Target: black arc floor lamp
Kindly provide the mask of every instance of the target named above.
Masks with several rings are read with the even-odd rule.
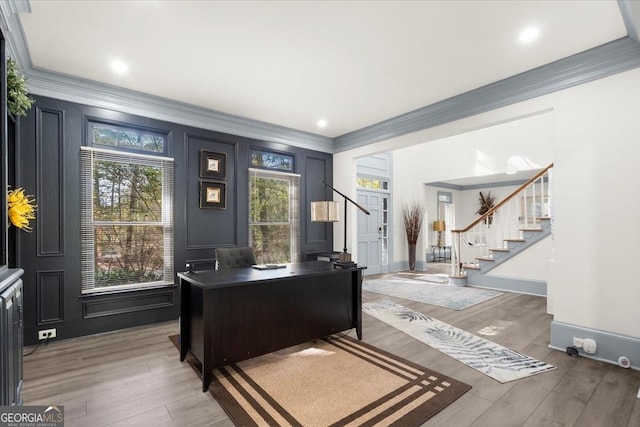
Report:
[[[338,214],[338,201],[323,201],[311,202],[311,222],[335,222],[339,221]],[[340,254],[339,261],[335,263],[339,266],[348,266],[355,265],[351,259],[351,255],[347,249],[347,214],[348,202],[350,202],[367,215],[371,215],[369,211],[332,186],[323,181],[321,182],[323,184],[344,198],[344,219],[345,223],[344,230],[344,244],[343,253]]]

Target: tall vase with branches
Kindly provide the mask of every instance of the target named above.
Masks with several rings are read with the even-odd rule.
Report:
[[[408,245],[409,255],[409,268],[411,271],[415,270],[416,254],[416,246],[423,222],[425,211],[424,203],[417,201],[410,203],[402,203],[403,219]]]

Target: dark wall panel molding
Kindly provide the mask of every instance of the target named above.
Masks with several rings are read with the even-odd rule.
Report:
[[[305,160],[308,173],[305,177],[304,183],[306,194],[306,199],[304,205],[301,210],[304,214],[303,220],[308,224],[305,228],[305,232],[302,237],[304,242],[311,245],[318,244],[327,244],[331,243],[331,236],[332,224],[322,223],[312,223],[310,220],[310,204],[312,201],[333,200],[333,195],[330,189],[326,188],[321,182],[324,181],[329,183],[333,181],[331,176],[327,176],[327,159],[307,155]]]
[[[174,304],[174,292],[172,287],[171,289],[150,291],[143,291],[130,294],[130,293],[117,294],[112,296],[88,297],[82,302],[84,319],[92,318],[110,316],[167,307],[172,307]]]
[[[38,271],[36,277],[37,311],[37,325],[45,325],[64,321],[64,271]]]
[[[237,143],[186,134],[186,156],[185,160],[186,168],[186,186],[183,191],[186,196],[186,249],[211,249],[221,246],[238,246],[238,197],[236,173]],[[223,209],[204,207],[200,207],[200,184],[210,182],[223,184],[226,189],[225,207]],[[200,177],[200,157],[203,150],[224,155],[226,167],[224,176],[217,178]]]
[[[186,260],[212,259],[215,246],[242,246],[248,244],[248,173],[251,147],[293,155],[296,160],[296,173],[302,175],[300,193],[303,219],[301,234],[307,225],[309,195],[305,182],[320,184],[323,179],[330,180],[332,175],[332,154],[267,141],[263,141],[160,121],[151,118],[35,95],[36,105],[20,123],[20,139],[18,148],[21,155],[18,182],[35,192],[40,210],[45,206],[48,212],[40,212],[36,224],[44,233],[42,238],[36,233],[21,233],[21,262],[25,272],[25,341],[28,345],[37,343],[37,331],[40,324],[55,324],[60,338],[68,338],[178,318],[176,287],[103,295],[81,296],[80,174],[79,152],[86,139],[86,124],[88,119],[126,124],[147,129],[161,129],[170,135],[170,154],[175,163],[174,188],[174,263],[176,271],[184,271]],[[226,209],[200,208],[200,182],[204,180],[226,184]],[[202,149],[225,155],[225,176],[206,178],[200,177],[200,153]],[[330,227],[327,236],[315,243],[301,242],[301,252],[330,250]]]
[[[64,122],[65,112],[36,107],[36,164],[37,184],[36,199],[38,207],[37,212],[37,248],[38,256],[60,256],[64,254],[64,181],[63,177],[64,163],[63,151],[64,135]]]

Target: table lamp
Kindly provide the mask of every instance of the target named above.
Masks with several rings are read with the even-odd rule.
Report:
[[[338,202],[332,201],[318,201],[316,202],[311,202],[311,222],[338,222]],[[343,252],[339,256],[339,261],[334,264],[340,266],[350,266],[355,264],[351,260],[351,255],[347,249],[347,202],[350,202],[359,208],[365,215],[370,215],[369,211],[330,185],[323,181],[321,182],[323,184],[344,198],[344,218],[345,222],[344,231],[344,245]]]
[[[442,243],[441,234],[446,229],[444,220],[435,220],[437,221],[433,221],[433,230],[437,232],[438,237],[437,244],[438,247],[442,247]]]

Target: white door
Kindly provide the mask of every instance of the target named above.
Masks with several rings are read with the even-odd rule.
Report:
[[[367,267],[364,271],[365,275],[379,274],[388,271],[388,225],[385,217],[387,217],[388,195],[383,193],[363,190],[357,190],[357,202],[369,211],[371,215],[367,215],[358,210],[357,224],[358,230],[358,264]]]

